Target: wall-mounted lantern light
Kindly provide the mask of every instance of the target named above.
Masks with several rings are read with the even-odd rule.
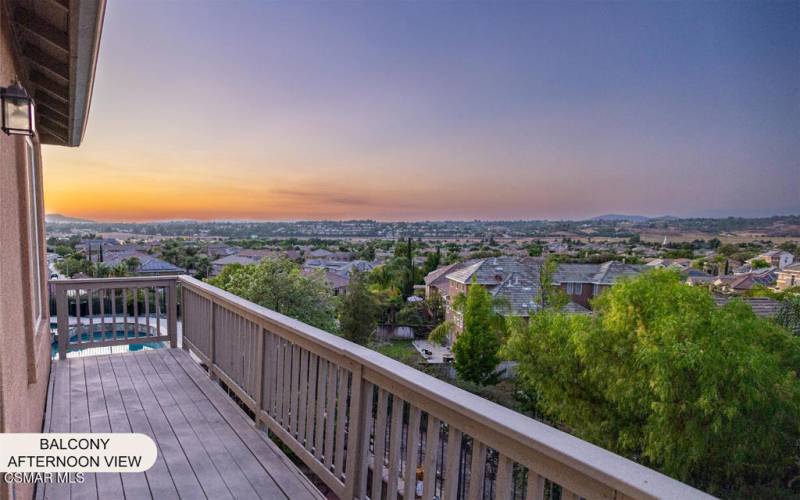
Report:
[[[0,100],[2,107],[2,129],[6,134],[13,135],[25,135],[32,136],[35,134],[34,111],[34,103],[25,90],[18,83],[14,83],[11,87],[0,88]]]

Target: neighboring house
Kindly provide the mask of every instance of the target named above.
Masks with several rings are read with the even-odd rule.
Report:
[[[303,264],[303,267],[307,269],[322,269],[347,276],[353,271],[356,270],[360,272],[368,272],[375,268],[373,264],[364,260],[344,261],[317,259],[310,259]]]
[[[474,261],[446,274],[448,280],[446,318],[454,323],[459,331],[463,326],[463,315],[452,307],[454,298],[461,293],[466,294],[474,283],[486,288],[498,303],[498,312],[505,315],[526,318],[539,309],[541,297],[540,275],[543,258],[524,258],[501,256]],[[582,304],[571,302],[564,308],[567,312],[589,312]],[[431,285],[439,282],[439,276],[431,276]]]
[[[143,276],[174,275],[185,274],[186,270],[182,268],[163,260],[145,253],[134,251],[127,251],[125,252],[114,252],[104,257],[103,264],[108,267],[113,268],[122,265],[127,265],[129,259],[134,258],[138,259],[139,264],[132,274]]]
[[[446,298],[449,294],[449,280],[446,276],[450,273],[456,271],[475,262],[472,261],[454,263],[440,267],[424,276],[425,290],[425,296],[430,297],[433,293],[437,293]]]
[[[647,262],[645,265],[652,268],[671,268],[680,270],[684,271],[690,268],[691,264],[691,259],[681,258],[672,259],[662,258],[656,258]]]
[[[243,249],[235,253],[239,256],[247,258],[256,259],[257,262],[264,258],[275,258],[280,256],[280,252],[275,250],[267,249]]]
[[[781,291],[794,287],[800,287],[800,263],[793,263],[776,272],[777,278],[776,288]]]
[[[682,274],[686,279],[686,283],[691,286],[706,285],[711,285],[718,278],[701,270],[693,268],[689,268]]]
[[[777,274],[775,268],[767,268],[769,269],[755,270],[747,273],[731,275],[718,276],[712,284],[725,294],[734,294],[747,292],[757,285],[766,286],[771,286],[775,284],[777,279]]]
[[[237,264],[245,265],[258,263],[261,258],[253,257],[248,257],[234,254],[236,255],[229,255],[218,259],[211,262],[212,269],[211,270],[211,276],[215,276],[219,274],[226,265]]]
[[[308,276],[312,275],[316,273],[322,272],[325,281],[335,296],[342,296],[346,294],[349,283],[349,276],[314,268],[303,268],[303,275]]]
[[[325,278],[335,295],[343,295],[349,283],[350,276],[354,271],[363,272],[370,272],[374,267],[372,263],[362,260],[348,261],[340,261],[313,259],[306,262],[303,266],[303,272],[306,274],[322,270],[325,274]]]
[[[317,249],[312,251],[307,254],[307,258],[316,259],[329,259],[334,257],[334,253],[325,249]]]
[[[782,269],[794,262],[794,255],[789,252],[779,249],[775,249],[763,253],[748,260],[747,263],[751,263],[756,260],[760,260],[764,261],[772,267]]]
[[[229,246],[222,243],[216,243],[212,244],[208,244],[206,248],[207,253],[210,258],[218,259],[219,258],[235,254],[239,250],[238,248]]]
[[[560,264],[553,277],[553,282],[561,287],[572,301],[586,308],[590,308],[590,301],[622,278],[635,276],[646,270],[646,266],[628,264],[615,261],[611,261],[600,264]]]

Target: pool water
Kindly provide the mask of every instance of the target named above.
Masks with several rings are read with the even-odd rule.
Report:
[[[121,329],[114,330],[96,331],[91,334],[85,332],[80,335],[80,342],[97,342],[105,340],[127,339],[147,337],[146,333],[137,331],[131,328],[127,330]],[[163,348],[164,344],[161,342],[150,342],[130,345],[104,346],[85,346],[85,350],[89,350],[104,349],[107,353],[116,352],[131,352]],[[54,359],[58,357],[58,342],[57,335],[54,330],[53,339],[51,346],[51,354]],[[69,344],[77,343],[78,336],[74,334],[69,337]]]

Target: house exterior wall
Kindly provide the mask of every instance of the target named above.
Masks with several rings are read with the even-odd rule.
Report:
[[[784,269],[783,271],[777,273],[777,279],[776,288],[780,291],[782,291],[792,287],[800,286],[800,269],[796,270],[788,270]]]
[[[34,137],[30,143],[23,136],[10,136],[0,132],[0,257],[0,432],[41,432],[50,365],[49,320],[47,302],[44,232],[44,213],[42,201],[42,179],[41,168],[28,169],[29,159],[38,167],[41,159],[38,139]],[[0,86],[9,86],[15,78],[17,65],[10,38],[9,20],[5,2],[0,2]],[[31,498],[33,489],[31,485],[17,485],[13,494],[10,485],[0,480],[0,499],[5,500],[15,495],[17,499]],[[38,321],[34,321],[35,304],[39,304],[41,313]],[[35,201],[37,205],[34,212],[31,205]],[[30,220],[34,213],[36,220]]]
[[[591,309],[589,302],[593,297],[593,283],[582,283],[581,290],[581,294],[567,293],[567,283],[561,283],[559,286],[567,295],[572,301],[584,307]]]

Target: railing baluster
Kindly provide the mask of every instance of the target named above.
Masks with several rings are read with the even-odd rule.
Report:
[[[324,431],[325,417],[325,404],[327,395],[326,390],[327,386],[328,364],[327,360],[320,358],[319,363],[319,376],[318,393],[316,403],[316,427],[314,435],[314,455],[317,460],[321,460],[323,456]]]
[[[297,433],[297,439],[302,445],[305,439],[305,430],[304,426],[306,421],[306,414],[308,391],[308,352],[303,348],[300,353],[300,368],[298,412],[297,423],[296,421]]]
[[[437,455],[440,430],[440,421],[432,415],[428,413],[428,423],[426,435],[426,441],[424,462],[423,469],[423,499],[428,500],[432,500],[435,494]]]
[[[123,338],[128,338],[128,317],[127,294],[127,289],[123,287],[121,291],[122,295],[122,316],[123,324],[122,322],[123,332]]]
[[[75,329],[76,333],[76,348],[80,349],[82,342],[82,334],[83,328],[81,316],[81,290],[79,287],[76,291],[76,325]]]
[[[462,433],[451,424],[449,426],[448,437],[444,468],[445,468],[444,477],[444,492],[442,496],[442,500],[455,500],[458,490],[459,480],[459,469],[461,453]]]
[[[527,475],[526,500],[545,500],[545,478],[541,476],[532,470],[529,469]]]
[[[285,407],[284,405],[286,390],[286,383],[288,379],[286,375],[287,370],[285,364],[286,344],[284,339],[280,336],[276,336],[276,353],[277,379],[275,397],[275,413],[276,421],[285,427],[286,417]]]
[[[264,407],[264,393],[263,384],[265,368],[264,357],[264,350],[266,333],[261,325],[254,325],[256,333],[255,362],[255,367],[253,371],[255,375],[254,381],[254,393],[256,401],[256,407],[255,412],[257,426],[260,421],[260,412]]]
[[[150,287],[145,287],[144,290],[145,297],[144,298],[144,313],[146,325],[145,326],[147,336],[151,336],[150,325],[150,310],[149,306],[150,292]]]
[[[484,496],[484,479],[486,463],[487,449],[483,443],[473,439],[472,444],[472,452],[469,483],[468,500],[481,500]]]
[[[288,394],[290,398],[289,415],[289,431],[292,436],[296,437],[295,429],[296,431],[297,411],[298,399],[299,369],[300,347],[295,344],[291,344],[291,350],[292,354],[291,359],[291,377],[290,390]]]
[[[499,454],[495,489],[496,487],[496,498],[511,498],[513,474],[513,463],[509,458],[502,454]]]
[[[91,345],[95,342],[94,333],[94,322],[93,299],[93,292],[92,288],[87,288],[87,317],[89,321],[88,330],[88,341]]]
[[[98,289],[98,293],[100,301],[100,326],[101,341],[106,341],[106,333],[105,310],[105,302],[107,293],[107,289]]]
[[[406,449],[406,462],[404,478],[404,499],[414,499],[416,496],[418,454],[420,433],[421,413],[419,409],[410,405],[409,414],[409,422],[407,430]]]
[[[349,372],[345,368],[340,368],[339,375],[337,397],[338,409],[336,418],[337,422],[336,429],[336,449],[334,454],[335,470],[335,476],[339,479],[342,475],[344,470],[345,450],[345,430],[347,423],[347,418],[346,416]]]
[[[109,290],[111,295],[111,302],[110,304],[111,308],[112,322],[111,331],[112,333],[111,338],[116,339],[117,335],[116,324],[117,326],[116,317],[116,290],[113,288]]]
[[[336,385],[337,368],[335,364],[329,362],[327,386],[326,426],[325,445],[324,453],[325,455],[325,465],[330,470],[333,464],[334,448],[334,427],[335,419]]]
[[[397,396],[392,396],[392,406],[389,449],[389,464],[387,484],[387,499],[393,499],[397,497],[398,485],[398,480],[400,475],[402,430],[404,407],[404,401]]]
[[[307,450],[313,451],[313,444],[315,411],[317,398],[317,373],[318,357],[314,354],[309,354],[308,367],[309,372],[308,377],[308,386],[306,411],[305,436],[304,444]]]
[[[388,402],[388,394],[385,390],[378,388],[378,405],[373,442],[373,462],[371,499],[379,499],[382,497],[383,473],[385,452],[386,430]]]
[[[354,469],[357,473],[354,475],[355,487],[355,497],[361,499],[366,498],[369,460],[369,449],[371,430],[370,428],[373,421],[372,414],[374,391],[374,385],[366,381],[363,385],[362,393],[363,409],[359,420],[361,432],[361,439],[359,449],[358,460]]]

